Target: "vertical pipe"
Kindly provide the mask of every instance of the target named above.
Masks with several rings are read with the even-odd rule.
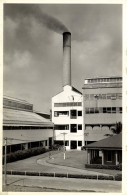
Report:
[[[67,85],[70,85],[71,87],[71,33],[69,32],[64,32],[63,35],[63,87]]]

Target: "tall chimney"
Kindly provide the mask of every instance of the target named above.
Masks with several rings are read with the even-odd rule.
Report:
[[[63,35],[63,87],[67,85],[71,86],[71,33],[69,32],[64,32]]]

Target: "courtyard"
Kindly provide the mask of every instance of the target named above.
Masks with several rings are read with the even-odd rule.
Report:
[[[84,174],[88,173],[93,174],[103,174],[114,175],[119,174],[122,172],[118,170],[94,169],[91,169],[85,168],[85,164],[87,163],[87,155],[86,151],[81,151],[73,150],[71,151],[66,151],[66,157],[64,161],[64,155],[63,151],[53,151],[47,152],[43,154],[25,159],[23,160],[17,161],[10,163],[7,164],[7,170],[24,171],[34,171],[52,173],[65,173],[66,170],[69,173]]]

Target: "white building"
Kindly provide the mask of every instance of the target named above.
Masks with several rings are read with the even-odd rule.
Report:
[[[66,150],[74,149],[81,150],[81,148],[84,144],[84,132],[83,121],[82,112],[83,114],[82,105],[82,93],[73,87],[68,85],[67,85],[63,87],[63,91],[52,98],[52,121],[54,124],[54,143],[64,145],[64,139],[65,141]]]

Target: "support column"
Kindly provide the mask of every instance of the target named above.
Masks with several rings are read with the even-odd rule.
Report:
[[[116,151],[115,154],[115,161],[116,159],[115,164],[118,165],[119,164],[118,159],[118,151]]]
[[[104,165],[104,151],[102,149],[102,165]]]

